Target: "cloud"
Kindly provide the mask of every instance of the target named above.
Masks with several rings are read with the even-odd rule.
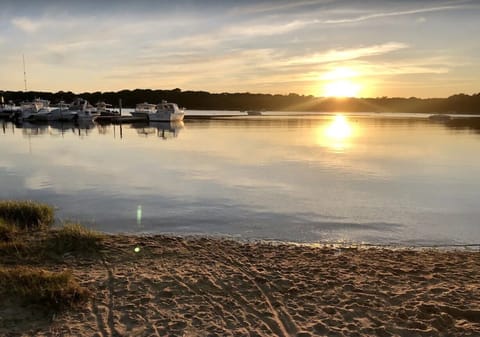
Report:
[[[398,42],[390,42],[388,43],[364,47],[348,49],[335,49],[320,53],[297,57],[292,58],[283,62],[286,65],[304,65],[309,64],[309,65],[342,61],[352,60],[360,58],[379,55],[388,53],[409,47],[407,44]]]
[[[376,13],[360,16],[349,18],[338,19],[334,19],[322,21],[322,23],[329,24],[334,24],[351,23],[363,21],[380,18],[396,16],[400,16],[416,14],[441,11],[452,10],[463,8],[463,6],[439,6],[441,7],[436,7],[417,9],[401,11],[389,12],[384,12]]]
[[[233,14],[258,14],[268,12],[277,12],[286,10],[291,11],[295,9],[314,5],[317,6],[323,4],[327,4],[333,2],[333,0],[317,0],[295,1],[280,1],[276,1],[266,2],[262,2],[252,5],[245,5],[241,7],[236,7],[230,12]]]
[[[304,21],[296,20],[288,23],[248,25],[246,26],[237,25],[224,30],[224,34],[228,36],[240,36],[251,37],[266,36],[284,34],[296,30],[300,29],[310,24],[316,23],[318,21]]]
[[[11,23],[17,28],[25,32],[29,33],[33,33],[37,31],[41,26],[42,24],[38,21],[33,21],[28,18],[24,17],[16,17],[11,20]]]

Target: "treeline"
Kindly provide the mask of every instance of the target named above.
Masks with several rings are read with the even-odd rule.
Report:
[[[53,105],[61,101],[70,102],[77,97],[81,97],[94,104],[99,101],[104,101],[118,108],[120,98],[124,108],[133,108],[137,104],[142,102],[157,103],[163,100],[177,103],[179,106],[194,110],[265,110],[269,111],[330,112],[342,111],[347,112],[399,112],[422,113],[447,113],[480,114],[480,93],[472,95],[460,94],[454,95],[447,98],[417,98],[413,97],[407,98],[388,97],[366,98],[321,98],[296,94],[282,95],[242,93],[212,93],[201,91],[183,91],[179,88],[171,90],[156,90],[146,89],[124,90],[116,92],[97,92],[76,94],[72,92],[66,92],[60,91],[55,93],[30,91],[26,92],[18,91],[0,91],[0,95],[4,97],[5,102],[12,101],[18,104],[23,101],[39,98],[50,100]]]

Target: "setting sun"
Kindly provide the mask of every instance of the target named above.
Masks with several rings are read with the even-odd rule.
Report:
[[[361,90],[361,86],[358,82],[352,79],[358,76],[358,72],[350,68],[340,67],[332,70],[324,74],[320,79],[324,81],[323,90],[323,96],[330,97],[357,97]]]
[[[339,80],[337,81],[330,82],[324,85],[324,96],[329,97],[355,97],[359,95],[360,89],[360,85],[353,82],[349,80]]]

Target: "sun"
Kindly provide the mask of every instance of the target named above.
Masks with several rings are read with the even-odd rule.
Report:
[[[339,80],[335,81],[329,82],[324,85],[324,96],[329,97],[357,97],[361,89],[360,85],[356,83],[349,80]]]
[[[354,78],[358,77],[358,72],[350,68],[338,67],[324,74],[320,79],[324,82],[323,89],[323,96],[328,97],[357,97],[359,94],[362,88],[361,84]]]

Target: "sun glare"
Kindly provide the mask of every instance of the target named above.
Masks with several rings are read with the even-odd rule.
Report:
[[[320,146],[324,146],[329,148],[336,152],[343,152],[350,147],[352,139],[354,135],[354,131],[353,125],[349,122],[348,118],[343,115],[335,115],[332,121],[318,129],[317,138],[317,142]]]
[[[358,82],[352,79],[358,76],[357,72],[349,68],[340,67],[332,70],[324,74],[321,78],[322,81],[324,81],[323,90],[323,96],[328,97],[357,97],[361,91],[362,87]]]
[[[342,140],[351,136],[352,132],[352,129],[345,116],[341,115],[336,115],[334,118],[333,122],[329,124],[327,128],[325,130],[325,135],[329,138],[337,140]]]
[[[337,81],[330,82],[324,85],[324,96],[329,97],[357,97],[360,90],[360,85],[353,82],[349,80],[339,80]]]

